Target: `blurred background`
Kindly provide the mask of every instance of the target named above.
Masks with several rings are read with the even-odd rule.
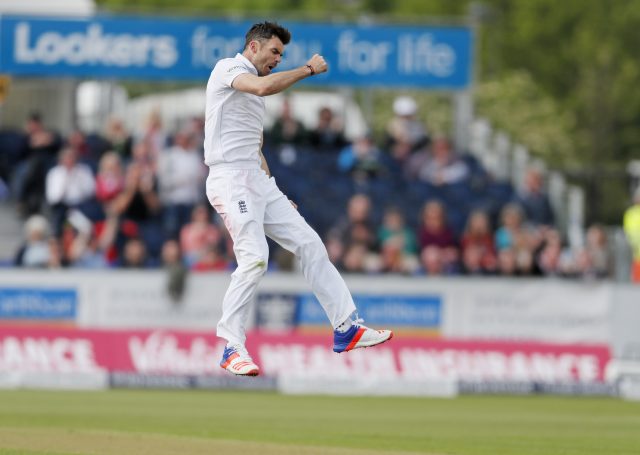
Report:
[[[216,60],[240,53],[248,27],[259,20],[276,20],[293,32],[281,69],[301,66],[316,51],[327,57],[330,73],[305,80],[284,93],[267,98],[264,154],[278,183],[324,240],[332,262],[344,273],[366,323],[393,327],[399,335],[386,349],[336,359],[315,354],[331,335],[325,316],[300,275],[295,256],[270,243],[270,271],[261,286],[250,325],[249,347],[266,373],[255,388],[361,394],[556,393],[640,396],[640,93],[635,88],[640,72],[640,49],[633,44],[640,21],[640,4],[635,1],[409,1],[351,0],[347,1],[83,0],[0,0],[0,382],[8,386],[137,387],[188,376],[192,387],[236,387],[216,365],[222,347],[213,334],[224,292],[235,263],[229,235],[204,196],[207,167],[203,164],[204,86]],[[295,348],[306,359],[298,370],[283,359]],[[354,381],[336,384],[326,377],[327,367]],[[363,367],[374,379],[365,383],[354,380]]]

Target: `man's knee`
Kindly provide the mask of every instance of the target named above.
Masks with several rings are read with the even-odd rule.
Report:
[[[234,273],[234,275],[244,278],[251,281],[257,281],[266,273],[268,265],[268,257],[261,257],[257,256],[257,257],[244,261],[240,264]]]

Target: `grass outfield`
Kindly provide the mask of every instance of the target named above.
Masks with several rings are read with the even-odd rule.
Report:
[[[205,391],[148,391],[115,390],[98,392],[0,391],[0,454],[72,454],[163,455],[168,454],[347,455],[420,453],[436,455],[452,454],[461,455],[539,455],[640,454],[640,404],[611,399],[581,398],[469,396],[454,399],[392,398],[360,398],[309,396],[285,396],[272,393]]]

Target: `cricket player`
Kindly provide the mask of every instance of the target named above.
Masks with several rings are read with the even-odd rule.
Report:
[[[217,326],[217,335],[227,341],[220,367],[238,375],[258,376],[259,369],[245,348],[245,325],[258,282],[267,270],[268,252],[266,235],[294,254],[300,260],[303,273],[327,315],[334,329],[334,352],[340,352],[376,345],[391,339],[394,334],[388,330],[374,330],[364,326],[355,316],[356,310],[352,297],[344,281],[330,261],[321,239],[299,214],[294,204],[279,190],[262,153],[265,104],[264,97],[281,92],[301,80],[327,71],[327,64],[321,55],[313,55],[305,65],[292,70],[272,73],[281,61],[285,47],[290,42],[290,32],[276,23],[265,22],[253,25],[246,34],[244,50],[232,58],[221,59],[215,66],[207,83],[204,155],[210,170],[206,184],[207,198],[221,216],[232,238],[238,267],[231,276],[231,282],[223,300],[223,314]]]

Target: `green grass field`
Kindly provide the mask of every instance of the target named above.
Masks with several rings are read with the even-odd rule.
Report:
[[[580,398],[468,396],[455,399],[391,398],[360,398],[313,396],[285,396],[273,393],[202,391],[137,391],[118,390],[100,392],[0,391],[0,454],[108,454],[163,455],[167,454],[348,455],[419,453],[438,455],[450,454],[471,455],[539,455],[640,454],[640,404],[611,399]]]

